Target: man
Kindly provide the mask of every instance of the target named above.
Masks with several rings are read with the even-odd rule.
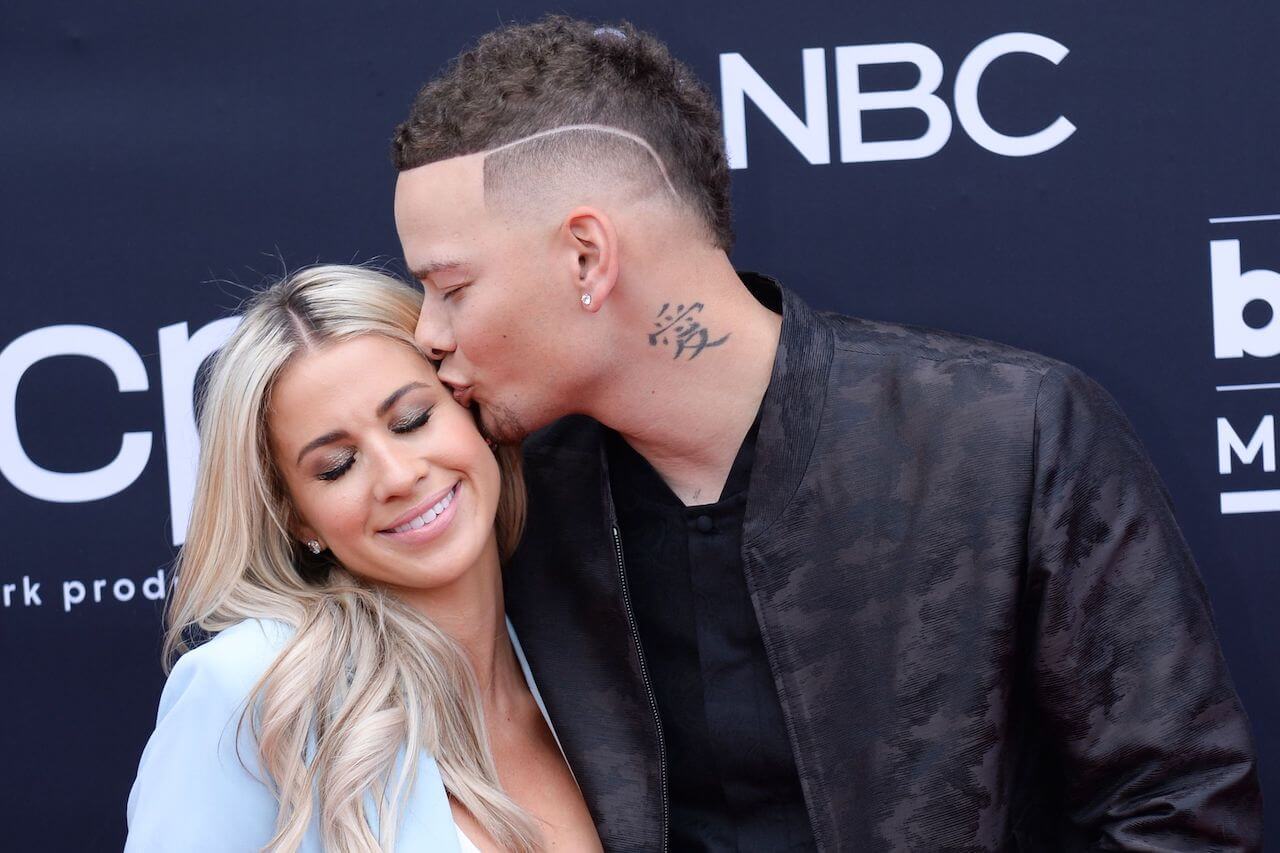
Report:
[[[1248,726],[1219,651],[1203,589],[1157,478],[1124,418],[1102,389],[1067,365],[991,343],[815,312],[776,282],[731,268],[728,177],[717,112],[704,87],[656,41],[636,30],[555,18],[490,33],[422,91],[395,137],[396,220],[407,263],[428,294],[417,336],[461,401],[476,404],[486,430],[502,442],[524,441],[530,505],[525,543],[506,569],[507,606],[607,850],[1259,849],[1260,799]]]

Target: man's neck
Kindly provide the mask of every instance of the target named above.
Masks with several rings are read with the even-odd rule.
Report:
[[[770,380],[781,329],[781,317],[760,303],[742,283],[724,255],[719,252],[690,271],[646,283],[646,292],[653,294],[652,319],[621,347],[625,355],[596,406],[595,418],[616,431],[649,462],[681,501],[690,506],[718,500],[738,451],[757,414]]]

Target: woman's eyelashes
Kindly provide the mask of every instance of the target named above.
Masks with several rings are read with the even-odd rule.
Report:
[[[389,423],[388,427],[391,432],[400,435],[413,432],[425,425],[429,420],[431,412],[431,407],[412,410],[396,418]],[[356,453],[353,447],[349,452],[332,460],[333,464],[318,474],[317,478],[326,482],[331,482],[337,480],[353,466],[356,458]]]
[[[334,465],[318,474],[318,479],[328,482],[337,479],[349,470],[354,463],[356,453],[352,452],[343,457]]]
[[[426,424],[429,419],[431,412],[430,408],[423,408],[408,413],[395,419],[390,425],[391,432],[401,434],[411,432]]]

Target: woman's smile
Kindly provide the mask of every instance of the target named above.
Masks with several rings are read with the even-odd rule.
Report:
[[[417,507],[401,518],[391,527],[379,531],[377,535],[386,537],[396,542],[417,545],[433,540],[445,532],[456,514],[461,482],[459,481],[442,493],[429,497]]]

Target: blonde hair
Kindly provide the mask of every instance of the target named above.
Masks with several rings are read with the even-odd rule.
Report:
[[[291,625],[295,632],[255,688],[241,724],[253,727],[263,768],[280,803],[275,834],[266,847],[275,850],[297,850],[316,811],[324,849],[346,851],[392,850],[399,816],[422,749],[435,757],[446,789],[504,849],[534,850],[539,840],[534,821],[501,790],[484,725],[482,701],[475,676],[460,646],[419,612],[345,570],[330,554],[314,557],[291,535],[293,512],[270,451],[266,421],[273,386],[282,369],[297,356],[338,341],[375,333],[411,347],[422,295],[393,278],[366,268],[334,265],[309,268],[290,275],[249,300],[240,325],[215,358],[202,398],[199,470],[188,535],[175,567],[176,580],[167,615],[166,666],[190,648],[187,637],[196,632],[216,633],[248,618],[274,619]],[[510,555],[522,531],[525,501],[517,447],[498,449],[502,486],[495,526],[502,559]],[[377,837],[366,816],[365,799],[376,803]]]

